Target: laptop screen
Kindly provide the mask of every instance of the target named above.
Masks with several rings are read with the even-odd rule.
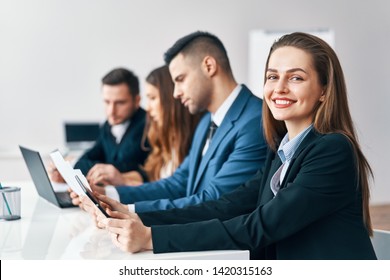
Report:
[[[40,196],[55,205],[59,207],[74,207],[68,193],[66,192],[55,192],[52,185],[47,173],[41,157],[39,152],[20,146],[19,147],[24,159],[34,184],[39,195]],[[65,195],[61,194],[67,194]]]

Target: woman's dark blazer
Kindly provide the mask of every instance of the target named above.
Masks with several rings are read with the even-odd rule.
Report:
[[[363,223],[362,212],[362,199],[355,158],[352,146],[347,138],[340,134],[321,135],[311,130],[296,151],[290,164],[278,193],[275,197],[270,189],[270,179],[281,164],[279,157],[273,151],[269,152],[265,166],[249,182],[218,200],[182,209],[145,213],[141,213],[140,217],[145,225],[152,225],[153,248],[155,253],[184,251],[246,249],[251,251],[251,259],[372,259],[376,258],[368,233]]]

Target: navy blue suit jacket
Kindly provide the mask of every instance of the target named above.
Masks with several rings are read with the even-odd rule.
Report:
[[[146,119],[146,113],[141,107],[132,116],[130,124],[125,133],[120,143],[117,144],[114,137],[111,132],[111,128],[107,121],[103,125],[100,131],[100,134],[93,147],[86,152],[76,163],[74,167],[81,170],[83,174],[87,174],[90,169],[97,163],[102,163],[111,164],[117,168],[120,172],[124,172],[134,170],[139,170],[141,164],[142,166],[148,155],[148,151],[146,151],[141,147],[141,143]]]
[[[264,163],[266,154],[266,144],[264,139],[261,119],[262,111],[262,100],[253,95],[247,87],[243,86],[239,94],[219,126],[206,153],[202,158],[202,152],[210,123],[210,112],[204,116],[196,129],[189,154],[171,177],[159,181],[146,184],[139,187],[117,187],[121,203],[135,203],[135,212],[146,212],[150,211],[184,207],[206,201],[218,199],[222,194],[230,192],[253,176]]]
[[[270,188],[270,180],[282,163],[276,153],[270,151],[263,170],[258,172],[250,181],[218,200],[206,202],[199,205],[180,209],[139,214],[143,223],[152,227],[153,246],[156,253],[177,251],[246,249],[251,250],[251,259],[372,259],[376,258],[368,233],[363,223],[361,187],[359,185],[355,158],[352,146],[347,138],[340,134],[321,135],[312,130],[305,138],[292,158],[279,192],[274,196]]]

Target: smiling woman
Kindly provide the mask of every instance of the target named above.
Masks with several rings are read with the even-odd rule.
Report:
[[[319,83],[318,75],[314,67],[311,55],[300,49],[293,47],[286,47],[275,50],[274,55],[270,58],[268,66],[266,70],[266,82],[264,86],[264,98],[275,119],[285,123],[289,132],[289,137],[292,139],[301,131],[312,123],[314,113],[320,102],[324,102],[324,87]]]

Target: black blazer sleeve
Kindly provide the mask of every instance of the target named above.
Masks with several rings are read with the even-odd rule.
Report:
[[[218,200],[204,202],[200,204],[179,209],[174,209],[162,211],[139,213],[138,214],[144,224],[148,226],[154,225],[179,224],[208,220],[213,218],[217,218],[221,220],[226,220],[236,216],[251,212],[256,207],[259,185],[259,181],[263,175],[262,171],[258,171],[252,179],[232,192],[224,195]]]

